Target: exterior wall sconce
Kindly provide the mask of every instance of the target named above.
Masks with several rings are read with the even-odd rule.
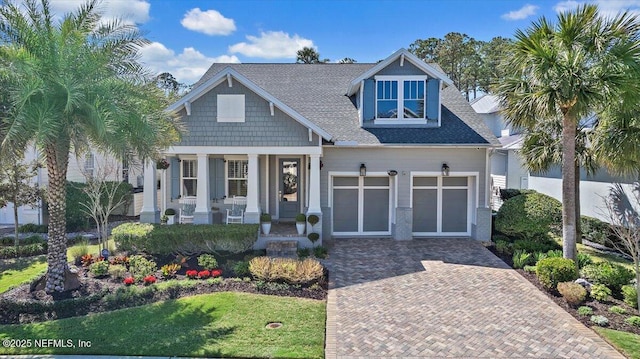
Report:
[[[388,175],[392,177],[397,175],[399,173],[395,170],[388,170]]]
[[[441,169],[443,177],[444,176],[449,176],[450,171],[450,167],[446,164],[448,163],[443,163]]]
[[[366,167],[364,163],[361,163],[359,170],[360,177],[361,176],[366,176]]]

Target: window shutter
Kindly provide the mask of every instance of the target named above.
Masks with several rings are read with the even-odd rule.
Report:
[[[221,198],[225,197],[225,171],[224,160],[220,158],[214,158],[215,176],[215,188],[216,198]]]
[[[177,199],[180,194],[180,163],[177,157],[171,157],[170,160],[171,182],[171,199]]]
[[[210,199],[213,200],[217,198],[218,198],[216,191],[216,159],[214,158],[210,158],[208,159],[209,163],[209,185]]]
[[[375,81],[372,79],[367,79],[364,81],[363,98],[363,121],[371,120],[375,118]]]
[[[439,91],[440,87],[439,80],[431,78],[427,80],[427,101],[426,112],[428,120],[438,120],[439,110],[439,105],[440,101],[439,99],[440,95]]]

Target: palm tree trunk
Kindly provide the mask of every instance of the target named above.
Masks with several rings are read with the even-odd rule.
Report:
[[[574,116],[564,112],[563,119],[562,142],[562,207],[563,229],[563,257],[571,259],[575,261],[577,256],[576,241],[576,191],[575,187],[576,183],[576,165],[575,161],[576,153],[576,122]]]
[[[19,246],[19,229],[18,210],[18,206],[16,205],[17,201],[14,195],[13,201],[14,200],[13,204],[14,220],[15,243],[15,247],[18,248]]]
[[[575,199],[576,203],[575,207],[576,217],[576,243],[582,243],[581,215],[580,189],[580,166],[576,162],[575,168],[576,172],[575,181]]]
[[[68,268],[66,251],[67,247],[66,242],[66,220],[65,216],[66,208],[66,179],[68,164],[69,146],[68,142],[59,146],[48,145],[45,147],[48,175],[48,193],[49,211],[50,215],[48,229],[48,250],[47,261],[48,267],[47,272],[45,289],[48,293],[64,291],[65,277]]]

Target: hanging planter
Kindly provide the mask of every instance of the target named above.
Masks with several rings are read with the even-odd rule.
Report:
[[[164,158],[159,160],[158,160],[156,164],[156,168],[161,170],[165,170],[169,168],[170,164],[168,160]]]

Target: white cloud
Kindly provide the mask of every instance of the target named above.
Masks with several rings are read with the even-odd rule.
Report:
[[[557,13],[559,13],[573,10],[585,3],[572,0],[567,0],[569,1],[562,1],[557,3],[553,8]]]
[[[517,10],[511,11],[507,13],[502,15],[501,17],[506,20],[520,20],[525,19],[536,14],[536,12],[539,7],[534,5],[529,4],[525,4],[523,7]]]
[[[109,21],[114,19],[119,18],[128,23],[135,24],[141,24],[148,21],[151,4],[145,0],[104,0],[100,5],[98,9],[102,11],[103,15],[103,20]],[[60,16],[77,10],[82,2],[75,0],[51,0],[51,4],[52,10]]]
[[[190,10],[186,13],[180,23],[186,28],[190,30],[203,33],[209,35],[228,35],[235,31],[236,29],[235,23],[233,19],[225,18],[220,12],[213,10],[201,11],[200,8],[195,8]]]
[[[181,53],[177,54],[172,50],[167,48],[162,43],[154,42],[141,49],[141,62],[155,73],[169,72],[180,82],[189,85],[195,83],[206,71],[214,62],[219,63],[240,63],[239,59],[235,56],[223,55],[216,57],[208,57],[203,54],[192,47],[184,48]]]
[[[239,53],[248,57],[255,57],[268,59],[283,58],[295,58],[297,51],[305,47],[314,47],[312,40],[303,38],[296,34],[292,37],[287,33],[280,31],[269,31],[265,32],[261,32],[260,37],[248,35],[246,37],[249,42],[242,42],[229,46],[229,53]]]
[[[600,14],[604,17],[613,17],[626,11],[636,16],[640,16],[640,0],[598,0],[594,1],[589,1],[589,3],[593,3],[598,5]],[[568,0],[559,2],[554,6],[554,10],[559,13],[574,10],[581,5],[583,5],[587,2],[582,1]]]

